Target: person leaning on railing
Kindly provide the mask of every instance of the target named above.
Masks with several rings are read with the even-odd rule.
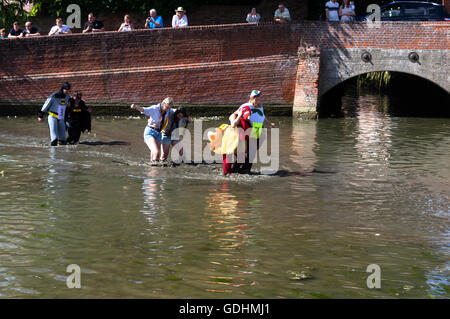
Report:
[[[13,23],[13,27],[10,31],[8,37],[8,38],[13,39],[20,37],[20,34],[21,36],[23,30],[20,27],[19,23],[17,21]]]
[[[123,31],[131,31],[135,29],[133,24],[130,21],[130,17],[128,14],[124,16],[124,21],[121,25],[118,31],[120,32]]]
[[[188,25],[188,19],[185,13],[186,13],[186,9],[185,11],[182,7],[178,7],[175,11],[177,13],[173,16],[172,23],[172,27],[175,28],[180,28],[187,27]]]
[[[39,36],[41,35],[38,29],[32,25],[32,22],[28,21],[25,24],[25,29],[24,29],[19,37],[30,37]]]
[[[88,20],[85,24],[82,33],[99,32],[103,32],[104,30],[104,25],[102,21],[96,20],[95,14],[91,13],[88,16]]]
[[[6,29],[2,28],[1,30],[0,28],[0,39],[7,39],[8,37],[8,35]]]
[[[66,25],[63,24],[63,22],[62,18],[57,18],[56,21],[56,25],[52,27],[49,33],[48,34],[49,36],[56,35],[71,34],[72,32],[70,28]]]
[[[275,11],[274,16],[274,21],[280,23],[287,23],[291,21],[290,13],[288,9],[285,7],[283,3],[281,3],[278,5],[278,9]]]
[[[259,13],[256,12],[256,8],[252,8],[251,13],[248,14],[246,18],[246,21],[249,23],[256,23],[260,22],[261,17]]]
[[[157,15],[157,13],[155,9],[151,9],[149,13],[150,13],[150,17],[147,18],[144,27],[147,28],[151,29],[158,28],[163,28],[163,22],[162,17]]]

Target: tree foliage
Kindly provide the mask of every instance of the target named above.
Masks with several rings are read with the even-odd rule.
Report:
[[[4,28],[3,27],[9,31],[15,21],[17,21],[23,26],[29,15],[24,9],[24,6],[29,2],[26,0],[22,0],[12,1],[0,0],[0,28]]]
[[[97,15],[101,13],[137,13],[147,13],[150,9],[155,8],[160,16],[172,16],[176,7],[183,6],[186,10],[191,10],[201,5],[210,4],[240,4],[243,2],[250,4],[261,2],[258,0],[211,0],[207,1],[203,0],[153,0],[149,1],[137,0],[40,0],[33,2],[40,7],[39,14],[40,15],[59,17],[67,18],[68,14],[65,9],[71,4],[77,4],[80,6],[83,17],[85,17],[91,12]]]

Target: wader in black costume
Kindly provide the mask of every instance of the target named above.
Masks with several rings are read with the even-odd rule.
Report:
[[[68,104],[66,112],[66,124],[68,132],[68,136],[67,141],[70,144],[74,144],[78,143],[80,138],[81,132],[91,131],[91,117],[88,111],[84,102],[81,98],[81,93],[77,93],[76,99],[70,98]]]

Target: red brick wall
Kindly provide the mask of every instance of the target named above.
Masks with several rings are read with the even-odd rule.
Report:
[[[196,27],[180,30],[169,29],[155,30],[143,30],[132,32],[108,32],[100,34],[84,34],[55,37],[43,37],[0,41],[0,102],[16,103],[26,101],[41,102],[50,93],[58,88],[63,80],[71,81],[74,90],[82,90],[87,101],[102,103],[154,102],[169,94],[180,102],[199,104],[210,103],[236,103],[245,99],[253,88],[263,88],[271,92],[268,96],[272,103],[289,103],[293,96],[293,86],[288,85],[295,80],[297,58],[295,53],[299,42],[287,36],[279,37],[280,32],[289,35],[289,26],[244,26]]]
[[[109,103],[154,102],[169,94],[178,102],[198,104],[212,103],[217,104],[239,103],[245,101],[250,90],[255,88],[263,90],[266,103],[293,103],[298,59],[297,54],[298,45],[314,45],[324,48],[334,47],[343,48],[434,49],[449,49],[448,34],[450,22],[383,23],[380,28],[359,24],[329,23],[316,21],[287,25],[280,24],[203,26],[177,30],[169,28],[160,30],[140,30],[133,32],[109,32],[94,34],[77,34],[59,37],[43,37],[0,41],[0,103],[43,102],[48,94],[60,87],[62,80],[69,80],[75,90],[81,90],[88,102]]]

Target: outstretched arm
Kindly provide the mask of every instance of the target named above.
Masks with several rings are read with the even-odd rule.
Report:
[[[136,105],[134,104],[133,103],[130,107],[131,109],[136,110],[142,113],[144,112],[144,108]]]

